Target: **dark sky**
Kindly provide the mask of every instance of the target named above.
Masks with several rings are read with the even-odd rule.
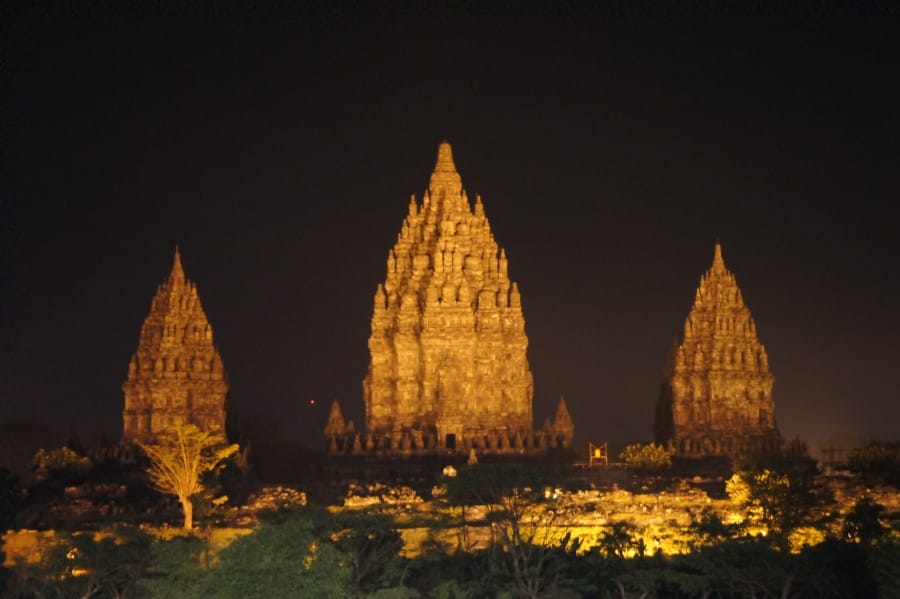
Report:
[[[121,431],[122,384],[155,288],[168,274],[175,244],[180,244],[187,276],[196,282],[232,383],[231,400],[247,421],[279,428],[286,437],[317,442],[332,398],[360,425],[372,298],[412,194],[422,197],[441,139],[451,141],[465,188],[483,197],[489,220],[522,292],[538,426],[565,394],[581,440],[648,440],[665,355],[682,326],[718,238],[755,319],[776,378],[776,417],[783,434],[816,441],[836,432],[900,438],[900,242],[893,212],[900,195],[900,27],[896,18],[820,14],[767,17],[744,15],[534,14],[463,16],[437,10],[429,14],[344,15],[316,6],[267,16],[208,20],[5,14],[2,28],[0,248],[0,420],[33,418],[88,440],[102,432],[117,438]]]

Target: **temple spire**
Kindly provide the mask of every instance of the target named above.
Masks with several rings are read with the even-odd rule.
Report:
[[[178,245],[176,245],[175,249],[172,269],[169,277],[169,281],[175,283],[173,282],[183,283],[185,280],[185,276],[182,264]]]
[[[443,141],[439,146],[436,164],[430,179],[429,187],[429,191],[433,196],[443,192],[458,195],[462,190],[461,178],[457,171],[453,160],[452,149],[450,145],[447,141]]]
[[[562,436],[563,446],[567,447],[571,445],[573,434],[574,436],[574,425],[565,400],[561,395],[555,414],[553,424],[553,428],[557,435]]]
[[[331,407],[329,417],[324,431],[326,436],[331,436],[343,434],[346,432],[347,424],[344,418],[338,401],[334,400]]]
[[[724,270],[726,269],[723,258],[721,244],[718,240],[715,245],[714,253],[714,257],[712,265],[712,270]]]

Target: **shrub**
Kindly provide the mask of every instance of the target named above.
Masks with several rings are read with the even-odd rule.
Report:
[[[77,478],[85,475],[92,469],[92,463],[89,458],[81,456],[68,447],[63,446],[57,449],[48,450],[40,449],[33,458],[32,469],[39,480],[55,477],[68,478]]]
[[[900,486],[900,444],[896,443],[887,444],[883,443],[872,443],[865,447],[854,450],[849,457],[848,464],[850,470],[860,475],[871,482]]]
[[[635,470],[641,472],[657,472],[671,467],[671,461],[672,451],[654,443],[644,444],[630,444],[621,452],[619,458]]]

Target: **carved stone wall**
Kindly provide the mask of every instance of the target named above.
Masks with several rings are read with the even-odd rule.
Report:
[[[533,380],[526,354],[528,344],[518,286],[509,280],[507,256],[494,240],[480,196],[472,206],[456,169],[449,143],[441,143],[435,168],[420,204],[413,195],[397,241],[387,256],[387,276],[375,293],[369,345],[370,363],[363,385],[367,432],[350,444],[390,452],[445,450],[467,451],[472,447],[508,451],[537,443],[532,428]]]
[[[196,286],[185,277],[179,253],[176,249],[172,270],[168,278],[158,289],[152,301],[150,311],[142,326],[138,346],[129,364],[128,375],[123,387],[125,401],[123,441],[151,441],[157,433],[176,423],[190,422],[205,430],[216,428],[225,432],[227,381],[220,355],[213,343],[213,332],[201,305]]]
[[[396,457],[408,457],[429,455],[439,452],[470,453],[474,451],[476,455],[493,454],[538,454],[556,450],[571,450],[574,427],[564,401],[560,401],[554,421],[547,419],[542,430],[517,430],[511,434],[506,430],[493,428],[472,431],[450,447],[438,437],[435,429],[426,427],[413,427],[399,432],[393,431],[357,433],[352,420],[345,421],[338,402],[334,400],[324,432],[327,442],[327,452],[332,455]]]
[[[775,423],[772,393],[774,382],[765,349],[758,339],[755,322],[743,300],[734,275],[726,268],[720,246],[717,242],[712,266],[701,278],[693,306],[685,322],[683,340],[675,349],[666,370],[660,398],[657,405],[654,430],[657,441],[665,443],[679,454],[688,456],[735,455],[778,447],[782,441]]]

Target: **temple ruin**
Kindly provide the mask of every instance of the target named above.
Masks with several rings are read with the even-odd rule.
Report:
[[[718,455],[733,456],[778,448],[782,439],[775,423],[772,393],[774,382],[765,349],[758,339],[755,322],[744,302],[734,276],[726,267],[722,255],[721,245],[716,243],[711,268],[702,276],[692,308],[685,322],[683,340],[674,350],[666,369],[660,397],[657,405],[654,432],[657,441],[665,444],[681,456],[701,457]]]
[[[142,326],[137,349],[131,359],[123,389],[125,400],[123,442],[151,441],[157,433],[175,424],[192,423],[204,430],[225,430],[227,381],[220,355],[213,343],[212,329],[202,308],[196,286],[185,277],[179,252],[176,247],[172,270],[165,282],[159,286],[151,304],[150,311]]]
[[[372,453],[388,455],[411,455],[444,451],[468,454],[473,447],[479,453],[525,453],[570,446],[573,428],[567,411],[545,430],[533,431],[532,408],[533,380],[526,354],[528,344],[519,288],[509,277],[507,256],[494,240],[480,196],[472,206],[453,161],[451,146],[445,142],[439,145],[437,162],[420,205],[413,195],[396,243],[387,256],[387,276],[375,293],[369,345],[370,363],[363,385],[366,418],[364,434],[341,429],[340,407],[333,407],[326,432],[330,453]]]

